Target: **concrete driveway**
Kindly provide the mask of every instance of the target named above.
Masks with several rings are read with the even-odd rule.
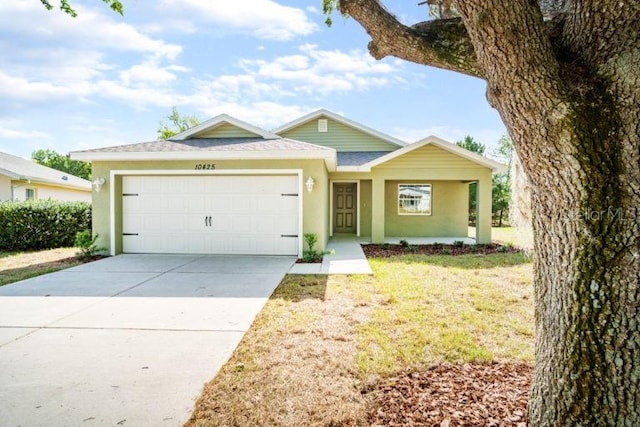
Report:
[[[213,377],[229,357],[270,295],[294,262],[294,257],[166,255],[120,255],[6,286],[0,288],[0,423],[3,427],[22,426],[178,426],[187,421],[204,384]]]

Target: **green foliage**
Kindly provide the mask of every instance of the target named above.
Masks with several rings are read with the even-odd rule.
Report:
[[[60,0],[60,10],[72,17],[77,17],[77,12],[73,9],[68,0]],[[101,0],[105,3],[115,12],[123,16],[123,5],[120,1],[116,0]],[[52,10],[54,7],[49,0],[40,0],[44,7],[48,10]]]
[[[312,251],[314,247],[317,242],[318,238],[317,234],[313,233],[307,233],[305,234],[304,235],[304,239],[307,244],[309,250]]]
[[[65,155],[59,153],[53,150],[45,149],[40,149],[33,152],[31,156],[32,160],[37,163],[60,171],[66,172],[72,175],[89,180],[91,179],[91,164],[86,162],[71,159],[69,154]]]
[[[90,258],[96,255],[96,252],[101,251],[107,248],[99,247],[95,244],[99,236],[97,233],[92,236],[91,230],[88,229],[77,232],[75,237],[74,246],[75,247],[79,248],[78,256],[82,258]]]
[[[200,123],[199,119],[195,116],[181,116],[176,107],[172,107],[171,114],[167,116],[169,123],[161,121],[157,133],[159,138],[165,140],[194,126]]]
[[[463,247],[464,245],[464,241],[461,240],[457,240],[453,242],[453,246],[458,247]]]
[[[476,225],[477,207],[477,183],[470,183],[469,186],[469,225]],[[476,140],[472,137],[468,135],[462,140],[456,142],[456,145],[469,151],[471,151],[480,155],[484,155],[485,149],[485,145]]]
[[[410,246],[408,242],[408,241],[403,239],[399,241],[400,246],[405,247],[403,248],[408,248]]]
[[[511,196],[511,185],[510,168],[513,155],[513,144],[509,136],[505,135],[499,139],[498,146],[492,156],[497,160],[508,165],[507,171],[493,175],[492,180],[492,215],[493,223],[498,226],[502,226],[504,221],[508,218]],[[470,225],[476,225],[477,213],[477,183],[471,183],[469,186],[469,221]],[[461,141],[457,141],[455,145],[481,155],[485,153],[485,145],[475,140],[472,136],[467,136]]]
[[[493,155],[500,161],[507,164],[507,171],[493,175],[492,180],[492,215],[494,224],[501,227],[505,219],[507,219],[510,207],[511,195],[511,165],[513,157],[513,144],[509,136],[505,135],[498,141],[498,146]]]
[[[485,145],[475,140],[472,136],[468,135],[461,141],[456,141],[456,145],[469,151],[475,152],[480,155],[484,155],[485,151]]]
[[[322,3],[323,14],[325,15],[325,24],[329,27],[331,26],[333,21],[332,20],[331,16],[333,12],[333,11],[337,9],[337,0],[323,0]]]
[[[314,249],[314,247],[317,242],[318,238],[317,234],[313,233],[304,233],[304,239],[307,245],[308,249],[303,251],[303,256],[302,258],[305,263],[309,263],[320,262],[325,254],[327,254],[330,252],[321,252]]]
[[[91,204],[83,202],[63,202],[51,200],[36,200],[21,202],[0,202],[0,250],[37,250],[73,246],[77,232],[91,228]]]

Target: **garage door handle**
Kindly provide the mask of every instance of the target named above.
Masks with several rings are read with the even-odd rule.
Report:
[[[211,227],[212,225],[212,216],[205,216],[205,226],[207,226]]]
[[[282,234],[281,237],[293,237],[297,238],[299,236],[297,235],[290,235]]]

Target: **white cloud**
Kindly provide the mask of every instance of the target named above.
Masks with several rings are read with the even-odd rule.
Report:
[[[247,59],[240,61],[239,65],[247,74],[257,80],[276,82],[299,94],[321,94],[325,95],[332,92],[345,92],[353,90],[364,90],[372,87],[383,86],[393,82],[399,83],[401,81],[393,75],[400,67],[399,63],[379,62],[370,57],[367,53],[361,50],[355,50],[347,52],[336,50],[320,50],[317,45],[305,44],[299,48],[301,53],[293,55],[283,56],[270,61]]]
[[[210,24],[215,25],[217,29],[221,28],[245,34],[250,34],[259,38],[273,40],[290,40],[295,37],[309,35],[317,30],[317,25],[309,20],[304,10],[299,8],[282,5],[272,0],[248,0],[219,2],[195,0],[164,0],[160,3],[163,8],[170,9],[174,14],[187,13],[191,19]]]
[[[139,84],[162,85],[168,84],[177,79],[175,72],[184,72],[188,71],[188,68],[175,65],[171,65],[164,67],[158,65],[157,61],[150,60],[133,66],[124,71],[120,72],[120,79],[125,86],[129,86]]]
[[[0,3],[0,23],[3,33],[17,36],[14,43],[24,45],[37,41],[40,45],[44,44],[55,47],[61,45],[71,46],[82,50],[97,49],[97,48],[115,51],[138,52],[147,53],[173,60],[183,51],[181,46],[165,42],[159,39],[151,37],[141,32],[131,24],[115,21],[112,12],[107,8],[97,4],[96,9],[87,8],[79,4],[73,4],[79,15],[74,19],[63,13],[46,11],[38,1],[11,1]]]
[[[82,96],[86,94],[86,87],[82,84],[72,87],[44,81],[30,81],[24,78],[12,76],[0,70],[0,97],[6,101],[14,101],[20,103],[26,102],[31,103],[43,103],[53,101],[58,101],[74,97]]]
[[[13,129],[8,128],[0,124],[0,139],[5,140],[10,140],[23,139],[28,140],[37,139],[41,140],[44,139],[48,140],[51,139],[50,135],[40,131],[31,130]]]
[[[145,34],[129,23],[115,21],[116,17],[109,9],[98,5],[95,10],[85,7],[79,3],[73,5],[79,13],[76,19],[57,11],[48,12],[38,2],[28,1],[0,2],[0,35],[12,41],[9,49],[4,51],[0,62],[0,94],[7,104],[19,106],[73,100],[85,101],[95,94],[104,95],[100,92],[103,87],[113,89],[105,95],[119,95],[121,100],[129,100],[132,96],[124,93],[129,86],[157,87],[167,85],[176,80],[176,73],[189,71],[186,67],[174,63],[183,47]],[[120,90],[115,90],[114,86],[120,86]]]
[[[295,119],[320,107],[312,107],[297,105],[282,104],[277,102],[253,102],[241,103],[229,102],[225,100],[219,100],[203,99],[199,107],[209,118],[224,112],[240,119],[256,125],[268,130]]]

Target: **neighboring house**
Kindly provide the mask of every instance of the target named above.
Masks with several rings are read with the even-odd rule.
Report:
[[[93,228],[103,239],[99,244],[109,247],[111,253],[189,253],[302,255],[304,233],[315,233],[318,237],[318,249],[323,249],[331,235],[348,234],[376,243],[410,237],[465,238],[468,232],[468,187],[471,182],[478,182],[478,213],[477,242],[488,243],[491,239],[491,177],[502,165],[433,136],[409,144],[326,110],[318,110],[270,132],[223,114],[166,140],[73,152],[72,159],[91,161],[94,178],[104,180],[103,190],[93,194]]]
[[[35,199],[51,199],[65,201],[78,201],[91,202],[91,182],[67,173],[38,164],[23,158],[0,152],[0,201],[21,201]]]

